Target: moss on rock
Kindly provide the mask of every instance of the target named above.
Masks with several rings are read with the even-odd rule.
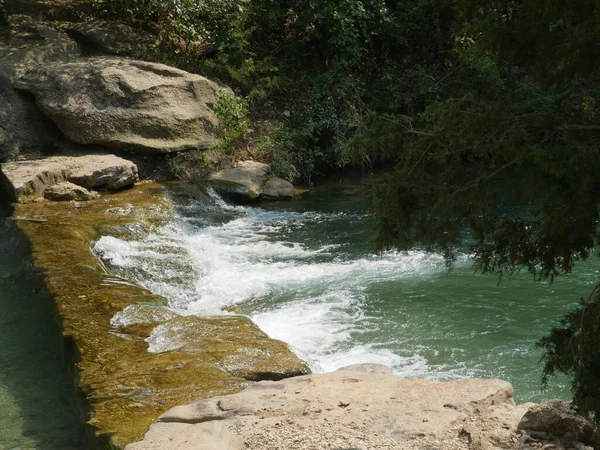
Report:
[[[74,342],[77,355],[76,381],[83,394],[89,415],[86,419],[95,437],[106,444],[121,446],[141,437],[149,425],[163,412],[176,405],[208,397],[236,392],[246,386],[248,379],[280,378],[306,372],[305,365],[281,342],[270,339],[249,320],[242,317],[183,318],[175,314],[142,314],[139,321],[123,325],[110,320],[127,307],[144,309],[144,304],[159,307],[167,303],[165,299],[127,281],[108,274],[102,264],[90,250],[90,243],[101,235],[119,233],[129,224],[136,224],[137,237],[165,223],[170,216],[171,207],[164,194],[165,187],[152,183],[142,183],[132,189],[83,203],[15,204],[15,218],[31,241],[36,265],[44,273],[47,286],[54,295],[66,341]],[[170,329],[181,326],[189,327],[184,342],[179,348],[161,353],[149,353],[147,340],[157,325]]]

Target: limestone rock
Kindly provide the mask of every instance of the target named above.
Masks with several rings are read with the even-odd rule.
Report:
[[[26,94],[15,91],[11,83],[29,70],[42,65],[70,61],[80,56],[81,52],[77,43],[71,40],[63,33],[46,24],[33,21],[30,17],[22,15],[13,15],[8,18],[9,39],[7,47],[0,51],[0,112],[0,128],[4,129],[4,138],[0,144],[0,162],[20,156],[41,155],[56,147],[61,138],[60,132],[52,122],[38,110],[32,98]]]
[[[158,153],[207,148],[217,141],[216,132],[218,121],[211,108],[218,100],[218,93],[221,89],[217,84],[203,77],[160,64],[114,57],[103,58],[99,57],[80,61],[34,69],[13,84],[18,89],[33,93],[38,106],[59,128],[72,141],[81,144],[96,144],[109,147]]]
[[[174,408],[162,415],[158,423],[152,426],[143,441],[127,445],[127,450],[144,450],[172,448],[171,442],[176,442],[179,450],[223,450],[243,448],[258,450],[291,448],[304,449],[399,449],[406,450],[432,448],[443,450],[513,448],[516,427],[525,410],[514,405],[511,384],[500,380],[471,379],[443,382],[398,378],[385,366],[366,364],[347,367],[332,373],[303,376],[275,382],[264,381],[252,384],[241,393],[217,397]],[[473,435],[467,429],[473,428]]]
[[[292,184],[282,179],[275,177],[271,177],[262,185],[262,196],[266,199],[293,199],[296,194],[296,190]]]
[[[95,199],[99,197],[99,194],[93,191],[91,192],[84,188],[75,184],[68,182],[63,182],[53,185],[44,191],[44,198],[54,201],[69,201],[73,200],[86,201]]]
[[[137,166],[132,162],[111,154],[101,153],[73,156],[54,156],[39,160],[11,162],[2,164],[0,168],[1,175],[9,193],[15,201],[24,202],[41,197],[48,188],[56,184],[68,181],[88,189],[93,188],[101,188],[111,190],[117,190],[134,184],[138,179]]]
[[[574,410],[569,402],[555,399],[551,400],[539,405],[535,405],[530,408],[524,416],[518,426],[518,430],[529,430],[545,432],[553,435],[565,441],[579,441],[585,443],[591,442],[594,432],[594,427],[583,417]]]
[[[292,353],[284,342],[272,339],[259,329],[250,319],[240,316],[214,317],[203,317],[190,316],[175,318],[156,327],[146,341],[150,344],[149,351],[155,353],[178,350],[194,354],[204,355],[204,359],[214,360],[224,370],[234,376],[252,380],[276,380],[308,373],[308,369],[303,362]]]
[[[141,53],[152,40],[149,34],[134,29],[127,24],[110,21],[97,20],[93,21],[73,24],[66,30],[85,46],[90,46],[95,50],[106,54],[126,56],[131,56]]]
[[[209,176],[209,180],[214,187],[222,194],[234,200],[245,202],[263,199],[267,200],[292,199],[296,193],[295,189],[291,183],[279,178],[272,174],[270,166],[266,164],[254,161],[239,161],[233,168],[227,169],[214,173]]]

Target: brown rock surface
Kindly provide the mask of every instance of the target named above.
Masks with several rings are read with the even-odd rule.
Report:
[[[270,343],[249,320],[234,330],[226,330],[229,321],[218,327],[219,318],[199,319],[185,323],[192,328],[200,327],[199,334],[191,330],[184,346],[161,353],[149,353],[146,340],[156,324],[181,320],[179,315],[165,308],[166,300],[126,280],[107,274],[105,268],[90,250],[90,242],[102,235],[118,233],[124,239],[128,232],[140,237],[165,223],[169,216],[170,204],[164,194],[164,187],[151,183],[141,183],[132,189],[115,194],[108,194],[93,202],[33,203],[15,205],[15,218],[31,242],[36,266],[44,275],[47,287],[54,297],[61,320],[66,348],[74,348],[71,355],[76,382],[81,390],[87,408],[83,413],[101,445],[121,446],[139,438],[159,415],[173,406],[204,398],[236,392],[244,388],[248,382],[245,378],[232,374],[242,368],[259,367],[264,374],[282,370],[282,361],[294,362],[294,368],[302,365],[283,343]],[[231,338],[234,333],[241,342],[252,342],[271,351],[275,362],[263,357],[257,360],[246,346]],[[205,336],[204,329],[210,329],[213,334],[205,350],[203,341],[193,338]],[[274,368],[269,369],[260,365],[274,363]],[[225,338],[219,339],[219,333],[225,333]]]
[[[500,380],[467,379],[448,382],[402,379],[395,376],[384,366],[367,364],[347,367],[332,373],[304,376],[276,382],[261,382],[253,384],[240,393],[213,398],[174,408],[161,416],[159,423],[152,425],[144,440],[127,446],[127,450],[153,450],[175,448],[182,450],[234,450],[241,449],[264,450],[295,449],[308,450],[341,449],[381,450],[388,449],[474,449],[517,448],[516,427],[527,406],[514,406],[511,384]]]
[[[61,136],[55,125],[37,109],[32,98],[13,89],[12,83],[30,69],[51,63],[71,61],[81,55],[80,47],[65,34],[48,24],[34,20],[26,15],[15,14],[7,17],[8,39],[5,46],[0,46],[0,132],[3,128],[3,138],[0,143],[0,161],[15,158],[19,156],[40,155],[47,153],[57,146]],[[13,5],[21,2],[12,2]]]
[[[71,141],[84,145],[95,144],[129,150],[137,150],[159,153],[208,148],[217,141],[216,132],[218,121],[211,108],[218,100],[218,92],[222,89],[215,83],[201,76],[160,64],[114,57],[97,57],[74,62],[47,66],[30,71],[13,84],[15,88],[32,93],[38,106]]]
[[[97,20],[72,24],[66,30],[85,46],[90,46],[98,52],[106,54],[126,56],[134,56],[140,54],[153,40],[149,34],[134,29],[128,25],[123,23],[112,21]]]

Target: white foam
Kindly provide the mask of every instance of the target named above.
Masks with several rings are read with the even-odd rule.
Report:
[[[224,212],[223,223],[200,227],[185,217],[159,230],[139,242],[104,236],[92,247],[111,269],[124,278],[132,279],[152,291],[169,299],[169,306],[180,314],[191,315],[225,314],[223,308],[238,304],[245,304],[255,322],[270,336],[287,342],[318,372],[334,370],[348,364],[369,362],[386,364],[404,376],[417,376],[427,372],[427,364],[418,354],[399,355],[385,349],[381,342],[361,343],[356,337],[368,331],[371,322],[364,315],[365,290],[371,284],[411,277],[417,274],[424,276],[445,270],[443,258],[439,255],[418,251],[402,253],[388,252],[378,255],[350,256],[343,244],[308,244],[295,236],[294,231],[306,226],[338,220],[361,222],[361,214],[274,211],[228,205],[213,193],[209,193],[218,212]],[[179,348],[176,334],[165,334],[159,326],[149,339],[152,352]]]

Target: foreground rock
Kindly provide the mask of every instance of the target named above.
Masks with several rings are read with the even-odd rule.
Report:
[[[216,132],[218,121],[211,108],[218,100],[219,86],[206,78],[160,64],[113,57],[103,58],[99,57],[32,70],[13,84],[15,88],[32,93],[39,107],[71,141],[81,144],[94,144],[128,150],[137,150],[159,153],[208,148],[217,141]]]
[[[295,197],[296,191],[292,184],[272,174],[270,166],[263,163],[252,161],[240,161],[232,168],[214,173],[209,176],[209,180],[214,187],[222,194],[234,200],[245,202],[260,200],[289,200]]]
[[[140,183],[133,188],[116,194],[108,194],[93,202],[32,203],[15,205],[15,220],[30,239],[36,267],[44,274],[47,287],[54,297],[62,326],[68,362],[74,372],[74,381],[81,391],[82,415],[99,441],[98,447],[120,448],[127,443],[138,439],[159,416],[171,407],[204,398],[238,392],[248,384],[248,379],[274,378],[305,373],[304,364],[295,357],[284,343],[270,340],[249,319],[233,317],[196,319],[182,317],[168,308],[166,300],[128,281],[108,274],[105,267],[90,249],[93,241],[104,235],[118,236],[122,239],[142,239],[169,220],[171,207],[163,186],[152,183]],[[167,345],[159,345],[160,338],[164,338]]]
[[[180,450],[254,450],[297,449],[308,450],[341,449],[381,450],[388,449],[476,449],[517,448],[516,427],[528,406],[514,406],[511,384],[500,380],[471,379],[446,382],[402,379],[394,376],[388,368],[378,365],[348,366],[333,373],[300,377],[277,382],[259,382],[237,394],[213,398],[174,408],[161,416],[159,423],[151,426],[143,441],[127,446],[127,450],[152,450],[176,448]]]
[[[52,186],[67,181],[88,189],[94,188],[98,189],[117,190],[133,185],[138,179],[137,166],[132,162],[114,155],[105,153],[92,154],[73,156],[55,156],[37,160],[6,163],[1,165],[0,171],[7,190],[14,200],[22,203],[40,198]]]

